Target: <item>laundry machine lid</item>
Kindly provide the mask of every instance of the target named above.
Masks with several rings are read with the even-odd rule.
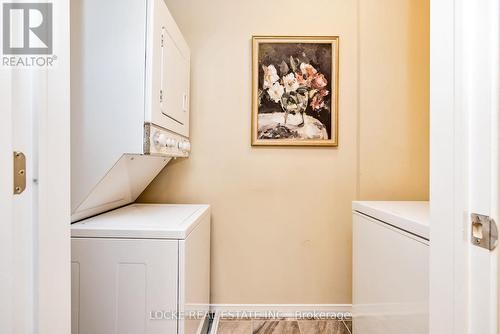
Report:
[[[128,238],[161,239],[186,239],[189,234],[202,220],[205,216],[210,214],[210,206],[206,205],[174,204],[132,204],[79,222],[71,225],[71,237],[100,238]]]
[[[352,205],[353,211],[358,212],[392,226],[420,237],[429,240],[429,223],[430,219],[429,212],[429,201],[355,201]]]

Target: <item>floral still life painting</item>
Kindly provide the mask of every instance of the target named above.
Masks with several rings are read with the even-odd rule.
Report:
[[[253,37],[253,100],[252,123],[252,145],[337,146],[338,110],[338,37]]]

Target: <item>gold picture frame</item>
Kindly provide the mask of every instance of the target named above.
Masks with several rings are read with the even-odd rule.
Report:
[[[339,75],[339,36],[252,36],[252,117],[251,146],[319,146],[338,147],[338,109]]]

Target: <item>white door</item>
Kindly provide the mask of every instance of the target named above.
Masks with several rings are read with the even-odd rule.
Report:
[[[500,41],[499,26],[500,11],[498,0],[474,1],[464,1],[462,13],[464,42],[462,46],[464,70],[463,78],[464,106],[469,118],[469,158],[468,186],[469,192],[469,215],[474,213],[493,218],[496,224],[500,223],[499,208],[499,167],[498,160],[499,154],[499,100],[500,88],[498,84],[499,72],[499,56],[498,49]],[[470,251],[469,258],[469,287],[470,309],[469,334],[496,334],[498,329],[497,320],[497,286],[498,248],[491,250],[469,244]],[[482,230],[478,223],[474,234],[481,236]],[[488,239],[485,234],[482,239]]]
[[[490,217],[499,222],[499,94],[499,34],[500,8],[497,0],[431,0],[431,199],[430,306],[430,334],[446,333],[497,334],[498,286],[498,248],[491,250],[473,245],[471,214],[475,213]],[[481,235],[481,229],[477,226],[474,234]],[[485,233],[483,239],[489,238]]]
[[[29,42],[25,39],[14,43],[10,42],[10,46],[37,47],[46,47],[46,35],[38,36],[32,32],[41,21],[52,20],[52,30],[46,34],[52,34],[53,48],[51,55],[57,55],[57,61],[50,67],[33,63],[27,65],[32,56],[9,56],[22,61],[5,67],[3,57],[0,72],[1,85],[0,100],[0,246],[0,333],[69,333],[70,325],[69,170],[69,0],[55,2],[41,10],[37,6],[48,2],[16,3],[20,8],[9,9],[2,5],[2,15],[17,23],[9,25],[7,21],[2,22],[2,29],[11,28],[10,39],[19,38],[28,30]],[[14,170],[14,151],[22,152],[27,160],[23,174],[26,180],[26,188],[14,195],[14,174],[21,175],[19,171]],[[18,19],[24,16],[30,18],[26,22]]]

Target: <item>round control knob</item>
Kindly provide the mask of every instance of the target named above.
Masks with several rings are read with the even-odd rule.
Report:
[[[168,147],[177,147],[178,143],[177,140],[172,138],[171,140],[170,138],[170,146]]]
[[[183,142],[179,142],[178,148],[182,151],[185,152],[189,152],[191,148],[191,146],[189,142],[187,141],[181,141]]]
[[[155,145],[160,146],[166,146],[168,139],[166,135],[165,134],[157,133],[154,137],[154,141]]]
[[[187,142],[184,142],[184,146],[183,150],[187,152],[190,152],[191,148],[191,145],[189,141],[185,141]]]

